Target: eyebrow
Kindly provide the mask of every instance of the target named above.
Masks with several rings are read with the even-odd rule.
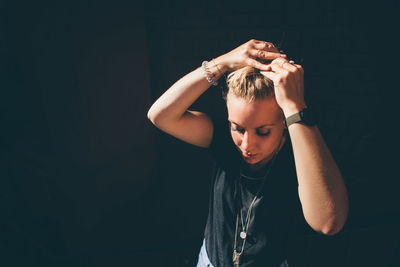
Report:
[[[266,124],[256,127],[256,129],[262,128],[266,126],[273,126],[277,125],[273,123],[271,124]],[[232,121],[228,120],[229,122],[235,124],[235,125],[243,128],[245,127],[239,126],[241,125],[237,123]]]

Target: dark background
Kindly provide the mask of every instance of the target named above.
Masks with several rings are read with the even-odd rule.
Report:
[[[0,229],[0,266],[195,266],[201,244],[207,214],[212,162],[204,150],[186,144],[156,130],[147,119],[146,114],[153,101],[179,78],[199,66],[202,62],[227,52],[252,38],[274,42],[305,69],[306,101],[317,110],[321,130],[344,175],[350,198],[350,216],[344,230],[337,235],[329,237],[314,233],[306,226],[300,226],[291,244],[291,266],[399,266],[399,210],[398,174],[394,171],[398,157],[392,113],[388,102],[396,97],[391,93],[398,89],[389,72],[392,67],[383,60],[392,57],[390,48],[396,3],[372,5],[340,4],[334,1],[301,3],[293,1],[236,2],[230,1],[211,2],[203,1],[187,2],[150,0],[141,2],[127,1],[10,1],[0,3],[1,130]],[[221,96],[221,87],[211,87],[192,107],[196,109],[216,114],[226,113]]]

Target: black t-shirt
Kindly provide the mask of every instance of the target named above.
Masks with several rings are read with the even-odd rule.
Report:
[[[298,186],[291,143],[289,136],[278,154],[273,164],[269,163],[259,174],[247,174],[240,179],[240,175],[244,162],[232,139],[227,119],[212,118],[214,126],[214,135],[209,150],[215,160],[215,168],[213,174],[209,205],[209,213],[205,230],[205,239],[207,252],[211,262],[216,267],[234,266],[232,261],[238,208],[241,200],[243,220],[245,220],[249,206],[258,190],[262,188],[252,208],[245,246],[240,261],[240,266],[247,267],[264,266],[278,266],[286,259],[285,250],[288,237],[295,226],[295,222],[301,208],[298,196]],[[238,218],[237,251],[241,251],[243,239],[238,236],[242,228],[241,217]],[[263,177],[270,166],[270,171],[262,187]]]

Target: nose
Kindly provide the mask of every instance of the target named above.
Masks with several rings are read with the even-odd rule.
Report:
[[[241,147],[243,151],[247,152],[251,152],[254,148],[254,144],[255,138],[247,131],[245,131],[244,135],[243,133],[243,138],[241,143]]]

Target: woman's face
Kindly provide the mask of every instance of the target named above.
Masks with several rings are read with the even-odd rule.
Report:
[[[284,126],[283,121],[283,114],[274,97],[249,102],[243,99],[228,94],[227,101],[228,119],[230,123],[230,130],[234,142],[241,153],[243,158],[250,168],[256,170],[262,167],[273,157],[273,153],[277,148],[283,135]],[[286,140],[282,139],[281,146]]]

